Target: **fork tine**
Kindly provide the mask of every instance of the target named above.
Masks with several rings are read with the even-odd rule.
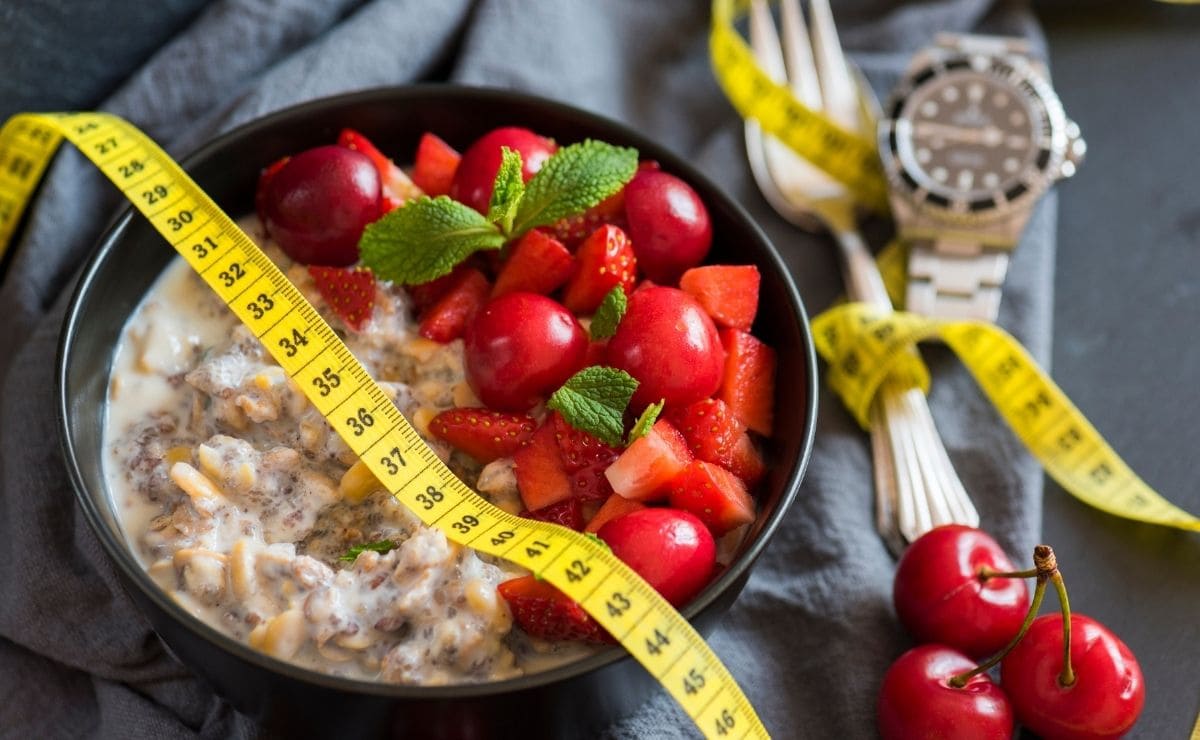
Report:
[[[781,0],[781,16],[783,51],[788,72],[789,86],[798,101],[812,109],[820,111],[823,107],[822,93],[812,46],[810,42],[809,35],[798,0]]]
[[[851,74],[839,40],[831,9],[828,0],[810,0],[812,42],[826,115],[839,124],[852,131],[860,131],[863,125],[860,116],[857,84]]]
[[[752,0],[749,27],[751,46],[755,57],[764,71],[774,80],[781,83],[787,81],[787,76],[783,53],[770,10],[765,0]]]

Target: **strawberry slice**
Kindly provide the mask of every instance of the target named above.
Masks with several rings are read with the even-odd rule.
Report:
[[[715,536],[719,536],[739,526],[753,521],[755,517],[754,502],[741,479],[723,467],[697,459],[688,465],[669,485],[670,506],[691,512],[707,525]]]
[[[611,485],[605,475],[605,471],[612,462],[607,461],[585,467],[575,472],[570,474],[573,495],[582,502],[586,503],[603,501],[614,492]]]
[[[376,294],[376,283],[373,273],[367,268],[345,268],[318,266],[309,266],[308,270],[319,293],[329,306],[352,331],[361,332],[372,317]]]
[[[487,301],[490,290],[490,286],[486,277],[478,269],[468,268],[457,275],[440,298],[422,314],[419,324],[419,334],[424,337],[441,343],[447,343],[462,336],[467,325]]]
[[[643,501],[660,500],[668,496],[666,485],[693,460],[685,439],[666,419],[659,419],[647,434],[634,441],[605,471],[605,475],[615,492],[629,499]]]
[[[719,399],[705,399],[684,407],[670,409],[666,415],[685,438],[692,453],[697,459],[728,466],[733,456],[734,445],[746,429],[736,418],[727,404]]]
[[[761,276],[756,266],[748,265],[710,265],[688,269],[680,278],[680,288],[694,297],[718,326],[749,331],[757,311]]]
[[[598,643],[613,643],[611,636],[580,606],[548,582],[538,580],[532,575],[503,582],[497,588],[498,592],[508,603],[515,621],[529,635],[551,641],[575,640]]]
[[[412,175],[413,182],[431,197],[448,194],[462,155],[434,133],[427,132],[422,135],[417,148]]]
[[[572,483],[564,467],[557,441],[553,423],[547,422],[536,430],[529,444],[516,451],[513,456],[515,464],[514,472],[522,500],[527,510],[533,511],[547,507],[573,497]]]
[[[398,207],[415,194],[412,180],[368,139],[360,133],[350,128],[343,128],[336,141],[339,146],[357,151],[365,155],[371,160],[379,174],[382,186],[383,202],[381,213],[386,213]]]
[[[614,493],[608,497],[600,508],[592,517],[585,528],[585,532],[597,532],[604,524],[625,514],[645,508],[645,505],[637,501],[630,500]]]
[[[514,246],[511,253],[498,274],[492,293],[492,298],[515,291],[525,291],[548,295],[567,281],[575,268],[575,260],[565,246],[556,239],[539,230],[532,230],[524,235]]]
[[[412,298],[415,306],[419,311],[424,311],[432,306],[448,292],[462,277],[463,273],[472,268],[467,263],[461,263],[449,273],[426,283],[407,286],[407,290]]]
[[[592,314],[606,295],[616,285],[622,285],[627,294],[631,291],[636,279],[636,258],[632,247],[624,231],[614,225],[604,225],[594,231],[584,240],[576,255],[578,262],[577,269],[565,286],[563,304],[576,314]]]
[[[742,433],[734,445],[729,462],[725,467],[744,481],[748,487],[752,488],[760,482],[765,475],[766,468],[763,456],[757,445],[748,433]]]
[[[549,227],[556,239],[571,249],[577,248],[585,238],[601,226],[611,224],[626,229],[626,222],[624,208],[624,188],[581,214],[564,218]]]
[[[520,512],[519,516],[560,525],[578,531],[582,530],[584,523],[582,508],[582,502],[577,498],[572,498],[540,509]]]
[[[726,353],[726,360],[722,384],[716,396],[729,405],[735,417],[750,429],[765,436],[770,436],[773,423],[774,393],[776,358],[774,350],[747,332],[735,329],[723,329],[719,334]]]
[[[555,435],[566,473],[575,473],[585,468],[600,464],[608,465],[619,456],[620,450],[608,445],[589,433],[574,428],[557,412],[552,412],[551,416],[555,431]]]
[[[531,440],[536,427],[535,419],[527,415],[498,412],[485,408],[459,408],[441,412],[434,417],[429,426],[430,433],[484,463],[513,454]]]

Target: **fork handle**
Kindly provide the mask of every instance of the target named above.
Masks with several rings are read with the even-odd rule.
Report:
[[[876,308],[891,312],[893,308],[881,275],[873,259],[857,229],[833,228],[833,234],[840,247],[839,254],[848,295],[853,301],[864,302]]]

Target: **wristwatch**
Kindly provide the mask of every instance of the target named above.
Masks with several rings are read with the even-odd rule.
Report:
[[[1001,37],[941,34],[934,45],[917,53],[887,107],[888,115],[879,126],[879,150],[889,182],[891,203],[899,236],[910,243],[906,310],[934,317],[996,320],[1008,261],[1039,197],[1057,180],[1073,175],[1086,149],[1076,124],[1068,119],[1050,83],[1045,65],[1033,58],[1024,40]]]

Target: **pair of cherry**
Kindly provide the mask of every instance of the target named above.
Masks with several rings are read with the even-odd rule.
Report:
[[[894,601],[900,621],[921,644],[898,657],[884,677],[878,705],[879,731],[885,740],[915,738],[1012,738],[1015,720],[1046,739],[1095,740],[1120,737],[1134,725],[1144,704],[1144,683],[1140,668],[1130,649],[1106,627],[1089,617],[1072,613],[1053,551],[1045,545],[1034,549],[1034,568],[1018,572],[999,544],[983,531],[957,525],[938,527],[912,543],[899,562],[894,584]],[[1062,613],[1036,616],[1048,585],[1057,591]],[[1001,685],[996,685],[987,671],[999,663]],[[1036,578],[1032,603],[1023,579]]]

